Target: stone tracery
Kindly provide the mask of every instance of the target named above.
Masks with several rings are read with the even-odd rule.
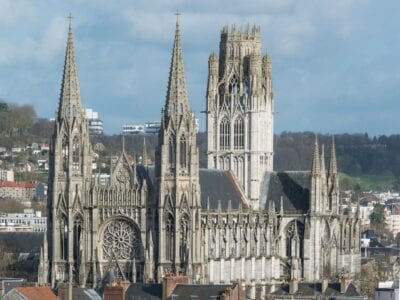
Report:
[[[123,219],[117,219],[109,223],[106,227],[103,234],[103,259],[110,259],[115,257],[117,259],[123,259],[128,260],[138,256],[140,248],[141,242],[139,234],[133,223]]]

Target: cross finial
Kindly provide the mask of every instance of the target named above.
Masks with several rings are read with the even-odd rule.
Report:
[[[72,20],[73,18],[71,13],[70,12],[67,18],[69,19],[69,27],[72,27]]]
[[[176,21],[178,24],[179,20],[179,17],[181,14],[178,10],[175,12],[176,17]]]

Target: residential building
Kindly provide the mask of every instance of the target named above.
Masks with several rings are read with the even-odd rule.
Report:
[[[22,181],[18,182],[12,181],[4,181],[0,183],[0,198],[7,199],[11,199],[18,200],[22,202],[30,202],[35,198],[36,194],[36,190],[37,182],[27,181]]]
[[[0,172],[0,181],[14,181],[14,171],[12,170],[7,170],[1,169]]]
[[[397,281],[391,281],[379,282],[378,286],[375,290],[375,300],[399,300],[400,298],[399,285],[399,280],[395,280]]]

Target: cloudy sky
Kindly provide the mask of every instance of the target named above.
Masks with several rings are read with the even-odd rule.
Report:
[[[24,0],[0,0],[0,97],[8,102],[33,104],[41,117],[53,117],[57,108],[67,33],[67,17],[70,12],[74,15],[73,24],[82,98],[85,105],[99,112],[107,133],[118,133],[124,123],[158,120],[165,99],[169,64],[175,23],[174,11],[182,12],[181,25],[188,90],[192,108],[199,117],[203,130],[206,125],[201,111],[205,109],[205,98],[207,75],[207,61],[209,52],[218,50],[220,28],[226,24],[257,24],[261,26],[263,51],[269,50],[272,58],[276,115],[276,132],[309,130],[323,133],[366,132],[372,135],[400,133],[399,111],[400,107],[400,1],[348,0],[257,0],[253,1],[235,0],[178,0],[170,1],[134,0],[71,0],[67,1],[49,0],[36,1]]]

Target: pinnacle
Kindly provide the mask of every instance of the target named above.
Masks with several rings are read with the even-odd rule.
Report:
[[[321,169],[321,173],[324,174],[325,174],[325,169],[326,171],[325,166],[325,146],[326,145],[322,144],[321,149],[321,164],[320,162]]]
[[[312,174],[316,175],[319,174],[320,174],[320,161],[319,152],[318,139],[316,135],[315,140],[314,151],[313,155],[312,170]]]
[[[337,165],[336,152],[335,145],[334,136],[332,136],[331,152],[330,163],[329,170],[329,174],[337,174]]]

